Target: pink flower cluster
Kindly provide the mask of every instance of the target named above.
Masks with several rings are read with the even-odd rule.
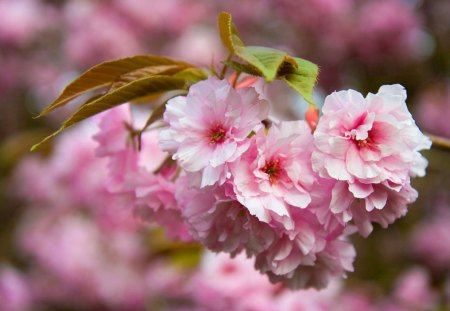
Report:
[[[99,124],[100,131],[93,137],[99,144],[96,151],[97,156],[108,158],[109,179],[107,179],[107,189],[112,193],[121,197],[125,205],[132,207],[134,213],[141,218],[148,220],[154,220],[163,226],[170,228],[167,232],[168,236],[185,240],[191,240],[175,200],[175,185],[169,180],[175,177],[175,166],[166,164],[164,160],[168,155],[159,149],[157,139],[154,132],[149,132],[142,135],[142,151],[138,152],[136,146],[136,142],[130,134],[129,128],[133,123],[129,107],[122,106],[108,111],[102,117]],[[158,173],[154,173],[157,169]]]
[[[430,147],[430,140],[420,132],[406,107],[406,92],[400,85],[382,86],[377,94],[369,94],[365,99],[361,94],[351,90],[334,93],[326,98],[321,118],[313,135],[307,121],[280,121],[269,125],[269,102],[264,95],[261,81],[249,79],[234,86],[227,81],[211,77],[192,86],[186,96],[178,96],[168,101],[161,129],[157,138],[153,129],[143,134],[143,152],[137,152],[130,127],[135,126],[127,108],[116,108],[105,114],[100,124],[100,131],[95,137],[98,143],[97,154],[110,158],[110,191],[121,195],[145,220],[153,220],[164,226],[168,235],[186,240],[195,239],[211,250],[236,255],[242,252],[255,259],[255,267],[261,272],[267,274],[272,282],[282,282],[290,288],[325,287],[333,277],[341,277],[353,270],[354,248],[347,240],[347,236],[355,231],[354,224],[362,235],[367,236],[372,230],[372,222],[385,227],[407,212],[407,204],[416,200],[417,194],[410,184],[410,176],[422,176],[427,163],[418,151]]]
[[[418,130],[405,104],[406,92],[398,85],[382,87],[378,94],[369,94],[366,98],[354,91],[334,93],[326,99],[322,117],[313,136],[306,121],[282,121],[266,128],[263,123],[268,117],[268,104],[260,90],[252,86],[234,88],[227,81],[210,78],[192,86],[187,97],[176,97],[168,102],[164,120],[167,125],[159,134],[161,148],[171,153],[185,172],[175,183],[177,203],[193,237],[215,252],[224,251],[234,255],[242,251],[256,258],[256,268],[269,276],[273,282],[281,281],[293,288],[326,286],[331,277],[342,276],[353,269],[352,264],[355,254],[354,248],[346,239],[354,224],[365,237],[371,232],[373,221],[385,227],[406,212],[406,205],[414,201],[417,195],[410,185],[410,176],[423,175],[426,161],[417,151],[430,147],[430,141]]]

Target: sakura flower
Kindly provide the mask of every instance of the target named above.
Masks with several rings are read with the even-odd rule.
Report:
[[[174,175],[176,169],[174,165],[163,165],[167,154],[159,149],[156,134],[152,132],[147,132],[142,135],[142,150],[139,152],[134,144],[128,127],[133,126],[130,106],[122,106],[110,110],[102,116],[99,126],[101,131],[93,137],[99,144],[96,155],[108,158],[109,171],[108,190],[117,196],[122,198],[123,203],[132,208],[136,216],[147,221],[155,221],[166,228],[167,235],[171,238],[179,238],[186,241],[190,238],[175,200],[175,186],[171,179]],[[155,170],[159,170],[158,174],[153,174]]]
[[[431,288],[430,276],[424,268],[414,267],[409,270],[398,278],[393,294],[397,301],[407,309],[431,310],[437,307],[438,301],[437,293]]]
[[[145,220],[155,222],[164,227],[168,237],[174,239],[178,238],[184,241],[190,241],[191,237],[188,232],[186,224],[181,216],[181,212],[175,198],[175,184],[160,175],[155,175],[142,169],[141,172],[136,176],[134,194],[134,210],[136,215]]]
[[[416,190],[411,187],[409,183],[399,189],[392,189],[381,184],[370,185],[370,192],[362,192],[355,195],[351,185],[344,182],[337,182],[332,191],[332,200],[330,204],[331,211],[343,222],[347,222],[352,219],[358,229],[360,234],[367,237],[373,230],[372,222],[378,223],[381,227],[386,228],[397,219],[403,216],[407,213],[407,205],[415,201],[418,195]]]
[[[99,127],[100,131],[92,137],[99,144],[95,152],[98,157],[108,157],[109,180],[105,183],[109,191],[114,192],[121,192],[130,187],[130,183],[132,183],[133,175],[138,169],[138,161],[139,155],[136,149],[132,147],[133,142],[130,133],[127,129],[127,125],[131,127],[131,113],[128,105],[123,105],[110,110],[102,114],[100,118]]]
[[[32,305],[33,297],[31,289],[27,277],[12,267],[1,263],[0,268],[0,301],[2,306],[2,310],[7,311],[22,311],[29,310]]]
[[[253,265],[253,260],[246,258],[244,254],[239,255],[232,259],[227,254],[221,254],[205,253],[199,270],[191,281],[191,290],[193,299],[199,306],[203,306],[208,310],[236,310],[249,311],[254,310],[269,311],[276,310],[276,301],[273,296],[276,293],[277,287],[271,284],[266,277],[254,270]]]
[[[267,274],[271,282],[281,282],[289,288],[294,289],[313,287],[320,289],[326,287],[332,279],[345,276],[347,271],[353,271],[353,261],[356,254],[353,246],[348,242],[344,240],[343,231],[337,232],[328,232],[323,229],[313,214],[301,209],[295,218],[297,222],[295,231],[287,232],[279,235],[277,240],[265,251],[257,255],[255,267],[259,270]]]
[[[352,47],[361,60],[369,65],[380,64],[384,61],[394,60],[400,62],[412,59],[420,55],[421,49],[423,45],[424,37],[421,31],[421,23],[419,14],[415,11],[414,6],[407,1],[395,0],[381,0],[377,1],[365,1],[362,5],[355,20],[353,34]]]
[[[179,96],[169,101],[163,118],[169,127],[160,132],[160,145],[162,149],[173,153],[173,159],[178,161],[182,168],[189,172],[202,172],[202,187],[215,184],[216,182],[223,183],[229,175],[228,164],[233,162],[241,156],[250,146],[249,134],[262,128],[261,121],[267,117],[268,113],[267,102],[259,99],[259,94],[252,88],[243,88],[236,90],[226,81],[211,77],[205,81],[202,81],[192,86],[187,97]]]
[[[144,251],[137,231],[119,230],[112,232],[103,230],[85,214],[80,213],[75,210],[69,212],[57,213],[51,209],[46,208],[35,211],[28,211],[18,233],[19,247],[36,262],[34,267],[39,275],[37,282],[33,287],[41,300],[54,302],[67,301],[76,306],[80,304],[80,308],[86,309],[86,305],[106,305],[113,310],[138,310],[143,308],[145,297],[145,289],[142,279],[142,267]],[[54,288],[49,288],[49,284],[54,284]],[[76,298],[72,293],[77,292]]]
[[[416,156],[419,150],[429,148],[431,143],[419,130],[407,109],[405,102],[406,98],[406,91],[400,85],[382,86],[377,94],[369,94],[365,100],[360,93],[352,90],[334,93],[326,98],[321,119],[314,135],[318,151],[313,154],[313,166],[322,176],[345,181],[363,180],[367,183],[379,183],[385,180],[400,184],[407,181],[409,171],[416,163]]]
[[[317,149],[312,156],[313,169],[322,177],[345,182],[342,184],[338,182],[333,189],[333,198],[330,208],[335,213],[344,213],[343,221],[347,222],[359,215],[355,221],[359,227],[361,233],[367,235],[372,229],[366,222],[376,218],[383,227],[406,212],[406,204],[415,201],[416,193],[409,185],[411,176],[424,176],[427,162],[418,151],[430,148],[431,141],[419,131],[406,106],[406,93],[403,87],[399,85],[390,86],[382,86],[377,94],[370,94],[365,98],[358,92],[351,90],[334,93],[326,98],[323,110],[323,115],[314,134],[315,142]],[[388,204],[384,216],[382,211],[386,204],[388,196],[397,197],[399,204]],[[364,204],[357,211],[352,204],[353,198],[364,199]],[[400,210],[395,211],[390,209],[394,206]],[[351,195],[347,195],[342,192],[349,191]],[[349,207],[353,211],[345,212]],[[380,211],[371,213],[373,209]]]
[[[253,138],[253,146],[232,166],[233,184],[237,200],[243,204],[247,209],[261,221],[269,223],[273,220],[282,223],[288,230],[293,229],[294,223],[291,217],[290,207],[305,208],[311,201],[310,190],[315,180],[311,167],[310,159],[313,148],[313,139],[308,126],[305,121],[294,121],[290,122],[282,122],[278,125],[273,125],[269,130],[267,136],[262,132],[257,133]]]
[[[449,269],[450,255],[450,213],[446,212],[439,212],[432,218],[426,220],[416,228],[412,236],[412,242],[414,253],[417,254],[420,259],[427,264],[427,266],[437,271],[446,271]],[[449,208],[445,204],[443,208]]]
[[[243,250],[250,254],[255,254],[260,252],[270,246],[276,235],[272,228],[267,224],[258,220],[256,217],[250,214],[247,208],[234,199],[227,196],[227,185],[219,187],[207,187],[200,189],[188,186],[188,179],[193,176],[184,176],[177,181],[177,201],[181,209],[186,222],[193,237],[211,250],[218,252],[222,251],[235,255]]]

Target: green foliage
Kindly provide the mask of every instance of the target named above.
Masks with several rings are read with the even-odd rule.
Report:
[[[312,92],[317,81],[318,71],[317,65],[302,59],[293,57],[282,51],[270,48],[257,46],[246,46],[241,39],[229,13],[221,12],[218,21],[220,36],[224,46],[228,49],[231,56],[235,56],[244,63],[230,60],[224,63],[238,71],[254,75],[263,76],[269,83],[275,79],[280,79],[284,81],[302,95],[309,104],[314,105],[312,97]]]

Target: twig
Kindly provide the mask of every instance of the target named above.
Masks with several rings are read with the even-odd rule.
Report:
[[[429,133],[425,133],[425,135],[429,137],[431,140],[433,144],[432,146],[434,147],[448,151],[450,151],[450,139],[443,137],[435,135]]]

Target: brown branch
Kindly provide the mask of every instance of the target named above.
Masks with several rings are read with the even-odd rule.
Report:
[[[429,133],[425,133],[425,135],[429,137],[431,139],[432,143],[432,147],[438,148],[441,149],[448,151],[450,151],[450,139],[443,137],[435,135]]]

